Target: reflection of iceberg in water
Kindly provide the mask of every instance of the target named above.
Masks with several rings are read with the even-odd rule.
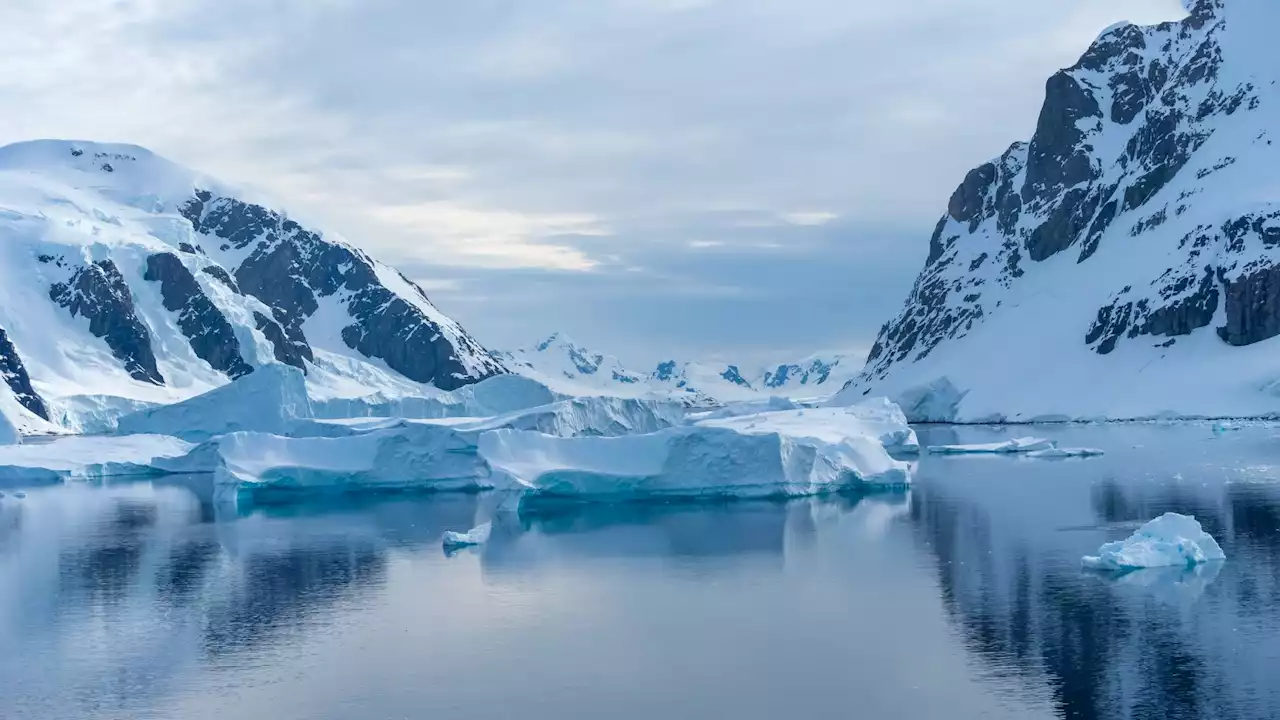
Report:
[[[1085,572],[1116,588],[1137,590],[1167,605],[1182,607],[1193,605],[1202,597],[1206,589],[1218,578],[1223,566],[1222,562],[1212,562],[1189,567],[1168,567],[1141,569],[1118,575],[1112,573],[1093,571]]]
[[[537,510],[497,514],[489,540],[480,550],[485,572],[516,573],[531,569],[553,558],[575,557],[598,558],[715,559],[773,558],[781,563],[789,543],[809,543],[816,534],[819,525],[845,516],[866,524],[868,534],[882,533],[887,524],[907,513],[907,493],[883,493],[870,496],[846,495],[789,501],[738,501],[715,503],[637,503],[606,505],[580,503],[538,504]]]

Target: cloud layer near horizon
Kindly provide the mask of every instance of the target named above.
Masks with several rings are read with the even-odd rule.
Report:
[[[437,302],[492,346],[522,344],[558,328],[637,363],[668,356],[794,357],[819,349],[865,349],[880,323],[898,306],[924,255],[929,231],[963,172],[1031,133],[1047,75],[1074,60],[1103,27],[1120,19],[1154,22],[1180,15],[1180,0],[918,0],[906,4],[841,0],[421,0],[62,0],[8,0],[0,38],[1,143],[44,136],[136,142],[189,165],[268,192],[426,282]]]

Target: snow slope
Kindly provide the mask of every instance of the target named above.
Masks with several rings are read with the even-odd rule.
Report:
[[[872,393],[899,400],[913,420],[962,421],[1264,415],[1280,413],[1280,185],[1280,70],[1271,36],[1280,21],[1280,4],[1270,0],[1195,0],[1186,19],[1150,27],[1122,24],[1105,31],[1075,66],[1055,74],[1047,83],[1044,107],[1032,140],[1013,144],[1004,155],[972,171],[957,189],[931,241],[929,259],[900,315],[885,323],[864,373],[843,391],[841,403]]]
[[[537,380],[564,394],[581,396],[605,394],[626,397],[666,395],[686,398],[691,405],[702,405],[720,402],[745,402],[774,396],[800,398],[835,394],[862,367],[862,361],[844,355],[814,356],[799,362],[757,368],[728,363],[664,361],[647,373],[629,370],[614,356],[586,349],[565,335],[557,333],[529,348],[497,354],[511,371]]]
[[[389,394],[426,394],[459,387],[502,371],[501,365],[457,325],[434,308],[417,286],[332,233],[306,227],[275,206],[134,146],[65,141],[37,141],[0,147],[0,375],[22,409],[4,403],[0,410],[25,432],[110,427],[112,407],[121,413],[145,403],[171,403],[222,385],[268,363],[285,363],[303,370],[317,398],[377,392]],[[80,412],[104,412],[81,423]]]

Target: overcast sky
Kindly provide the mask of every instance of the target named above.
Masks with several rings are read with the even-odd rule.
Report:
[[[1119,20],[1155,22],[1182,14],[1177,0],[214,0],[0,0],[0,142],[47,137],[133,142],[232,182],[255,187],[421,280],[438,305],[492,347],[521,346],[557,329],[639,366],[664,358],[722,357],[749,363],[832,350],[866,351],[879,325],[898,309],[927,252],[928,235],[963,174],[1032,132],[1048,75],[1075,60],[1102,29]]]

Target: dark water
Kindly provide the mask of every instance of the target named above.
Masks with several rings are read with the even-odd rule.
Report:
[[[488,547],[446,558],[438,546],[443,530],[468,528],[479,500],[466,496],[385,500],[354,505],[277,508],[226,518],[177,487],[44,488],[0,500],[0,717],[8,719],[117,718],[293,719],[490,718],[1278,718],[1280,713],[1280,429],[1252,428],[1215,437],[1207,425],[1037,429],[1039,433],[1109,450],[1105,458],[1077,461],[925,457],[912,493],[835,501],[581,511],[501,526]],[[1221,541],[1230,561],[1198,573],[1152,572],[1111,579],[1081,573],[1078,558],[1168,509],[1197,515]],[[1008,431],[927,430],[926,442],[984,441]]]

